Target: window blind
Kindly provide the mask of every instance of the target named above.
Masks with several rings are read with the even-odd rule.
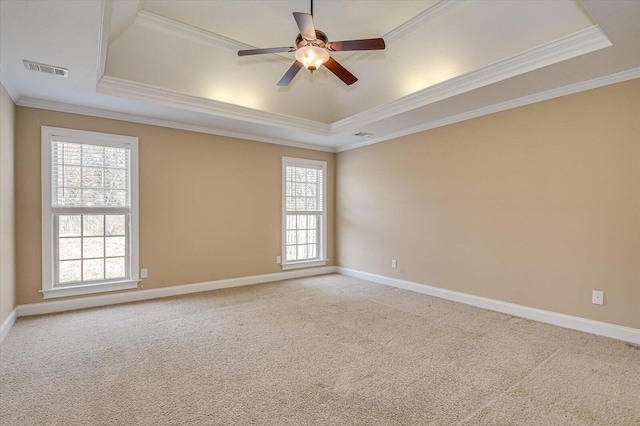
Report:
[[[303,167],[287,166],[286,171],[286,208],[287,212],[298,212],[321,213],[323,210],[323,173],[321,168]]]
[[[53,139],[52,144],[52,207],[130,207],[130,150],[125,148],[76,143]]]

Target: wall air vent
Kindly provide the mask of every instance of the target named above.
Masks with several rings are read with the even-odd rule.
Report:
[[[46,73],[51,74],[62,77],[68,77],[68,69],[38,63],[26,60],[23,60],[26,69],[28,70]]]
[[[360,137],[367,138],[373,136],[373,134],[372,133],[362,132],[357,132],[359,133],[354,134],[354,136],[358,136]]]

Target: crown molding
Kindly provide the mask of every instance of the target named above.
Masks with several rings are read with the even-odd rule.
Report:
[[[428,8],[386,34],[383,37],[387,43],[394,43],[422,26],[429,21],[458,5],[462,3],[460,0],[442,0]]]
[[[444,13],[449,11],[454,7],[462,3],[460,0],[442,0],[428,8],[384,35],[382,37],[387,45],[392,44],[406,36],[424,25],[431,20]],[[377,52],[375,51],[362,51],[344,57],[341,62],[355,63]]]
[[[325,136],[329,136],[329,125],[310,120],[257,110],[241,106],[184,94],[141,83],[133,82],[112,77],[104,76],[97,85],[97,92],[110,95],[146,101],[151,103],[164,105],[243,121],[312,133]]]
[[[9,97],[13,100],[14,104],[17,104],[20,98],[19,92],[13,83],[10,77],[7,72],[3,68],[0,63],[0,82],[5,89],[9,95]]]
[[[104,75],[106,66],[106,62],[109,39],[111,17],[112,13],[112,6],[113,4],[111,0],[102,0],[102,6],[100,23],[100,27],[98,33],[98,48],[97,73],[96,84]]]
[[[188,40],[217,47],[220,47],[235,51],[241,50],[256,49],[256,47],[215,33],[211,32],[177,21],[144,10],[140,10],[136,16],[134,24],[141,25],[151,29]],[[290,65],[292,61],[277,54],[264,54],[266,60],[281,62],[285,62]]]
[[[581,82],[512,100],[485,107],[426,123],[376,138],[353,144],[344,144],[335,149],[330,147],[259,136],[252,134],[228,131],[212,127],[196,125],[167,120],[100,109],[27,98],[22,98],[16,101],[16,105],[21,106],[89,116],[157,126],[255,141],[326,152],[342,152],[374,144],[443,126],[543,101],[634,79],[640,78],[640,67]]]
[[[597,25],[596,25],[559,39],[516,55],[483,68],[442,82],[383,105],[353,115],[347,118],[335,122],[330,125],[330,131],[331,135],[347,132],[378,121],[448,98],[506,79],[584,54],[600,49],[611,46],[611,42]]]
[[[221,136],[255,141],[318,151],[329,152],[335,152],[335,148],[329,147],[254,135],[247,133],[229,131],[213,127],[203,126],[131,114],[117,112],[96,108],[86,107],[56,102],[27,98],[22,98],[16,104],[22,107],[27,107],[88,116],[163,127]]]
[[[613,84],[635,79],[640,77],[640,68],[636,68],[577,83],[500,103],[422,124],[387,135],[358,143],[352,144],[346,144],[336,148],[336,152],[342,152],[378,143],[416,133],[495,113],[531,104],[564,96]]]

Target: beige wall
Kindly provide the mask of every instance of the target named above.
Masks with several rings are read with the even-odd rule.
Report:
[[[337,154],[337,252],[340,266],[533,307],[633,327],[640,328],[640,79],[535,104]],[[591,305],[591,292],[594,288],[605,292],[605,306]],[[391,269],[391,259],[398,260],[398,269]]]
[[[41,129],[43,125],[134,136],[139,137],[140,175],[140,266],[149,269],[149,278],[143,281],[145,289],[280,272],[274,258],[281,253],[281,157],[288,156],[328,161],[328,258],[334,260],[335,154],[112,120],[28,108],[18,107],[16,114],[16,166],[17,298],[18,304],[41,302],[41,230],[40,159]]]
[[[15,107],[4,87],[0,83],[0,325],[6,319],[16,306],[15,293],[15,275],[14,271],[15,265],[14,224],[14,121]]]

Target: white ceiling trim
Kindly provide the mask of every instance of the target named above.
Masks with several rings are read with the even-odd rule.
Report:
[[[640,68],[636,68],[625,71],[581,82],[535,94],[511,100],[485,107],[426,123],[396,132],[377,139],[375,138],[355,144],[343,145],[337,148],[335,152],[341,152],[366,146],[408,135],[487,115],[547,100],[605,86],[630,80],[640,78]]]
[[[140,10],[137,15],[134,24],[142,25],[148,28],[185,39],[205,44],[218,46],[236,51],[241,50],[254,49],[257,47],[211,32],[177,21],[144,10]],[[265,54],[265,58],[269,60],[277,60],[291,64],[291,60],[275,54]]]
[[[329,136],[329,125],[311,120],[294,117],[257,110],[241,106],[184,94],[140,83],[104,76],[97,85],[97,91],[104,94],[146,101],[153,103],[234,119],[295,130],[300,130],[325,136]]]
[[[109,39],[110,25],[112,10],[112,1],[102,0],[102,8],[99,32],[98,49],[97,75],[96,84],[104,76]]]
[[[424,25],[431,20],[443,13],[448,11],[455,6],[462,3],[458,0],[441,0],[441,1],[433,5],[389,32],[383,36],[386,43],[392,43],[397,41]],[[370,51],[362,53],[371,53]]]
[[[83,115],[94,117],[110,119],[169,128],[241,139],[280,145],[326,152],[335,152],[334,148],[315,145],[273,138],[264,137],[246,133],[229,131],[206,126],[202,126],[155,118],[138,115],[117,112],[56,102],[27,98],[18,99],[17,105],[23,107],[35,108],[67,113]]]
[[[406,96],[395,101],[358,113],[329,125],[311,120],[262,111],[209,99],[184,94],[140,83],[104,76],[97,85],[97,92],[106,94],[136,99],[224,117],[329,136],[356,130],[368,124],[384,119],[527,72],[555,63],[610,46],[611,42],[597,25],[514,56],[481,69],[451,79]]]
[[[349,117],[335,122],[330,125],[330,134],[337,134],[357,129],[367,124],[391,117],[469,91],[555,63],[600,49],[611,46],[611,42],[597,25],[596,25],[535,48],[534,48],[478,70],[459,76],[416,92],[394,101],[353,115]]]
[[[20,95],[17,89],[13,83],[8,73],[4,71],[2,66],[0,63],[0,82],[6,90],[9,95],[15,104],[20,99]]]
[[[526,105],[630,80],[640,78],[640,68],[635,68],[626,71],[562,87],[504,102],[416,126],[378,138],[369,139],[360,143],[348,144],[335,148],[265,137],[257,136],[252,134],[228,131],[211,127],[190,124],[142,116],[48,101],[27,98],[15,99],[17,106],[36,108],[55,111],[157,126],[243,139],[326,152],[341,152],[366,146],[431,129]]]
[[[460,0],[441,0],[441,1],[426,9],[417,15],[382,36],[386,44],[391,44],[401,39],[443,13],[462,3]],[[345,57],[340,62],[350,61],[351,63],[357,62],[377,51],[361,51]]]

